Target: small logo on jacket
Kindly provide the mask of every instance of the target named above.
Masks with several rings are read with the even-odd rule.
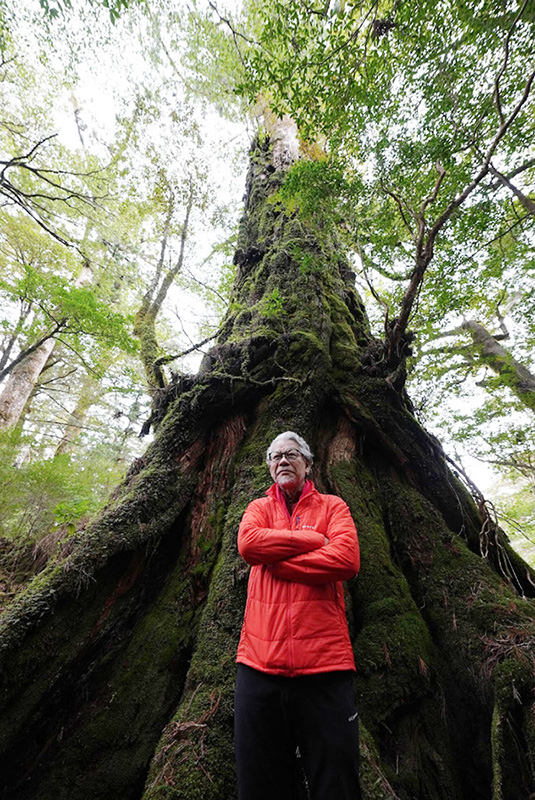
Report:
[[[315,525],[302,524],[304,525],[300,526],[303,528],[301,529],[311,529],[315,530]]]
[[[355,712],[354,714],[348,717],[348,722],[351,722],[355,720],[358,716],[358,712]]]

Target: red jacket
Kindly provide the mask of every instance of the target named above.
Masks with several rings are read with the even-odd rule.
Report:
[[[237,661],[267,673],[290,676],[355,669],[353,654],[347,627],[342,581],[351,578],[358,572],[360,563],[357,533],[347,505],[340,497],[318,493],[311,481],[307,481],[290,518],[280,487],[275,484],[266,492],[267,497],[255,500],[247,507],[239,527],[238,548],[241,555],[252,567],[249,578],[247,604],[238,652]],[[325,545],[325,535],[330,541]]]

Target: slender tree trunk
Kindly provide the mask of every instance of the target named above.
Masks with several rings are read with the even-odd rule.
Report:
[[[535,640],[534,577],[447,467],[439,444],[415,423],[407,397],[386,380],[383,343],[374,341],[338,242],[330,232],[313,230],[295,213],[290,216],[272,198],[284,174],[273,166],[268,139],[253,152],[236,260],[238,271],[232,304],[218,339],[195,378],[180,381],[167,389],[168,410],[147,453],[136,462],[101,516],[65,544],[62,553],[5,612],[0,630],[0,737],[4,800],[163,800],[230,800],[236,796],[232,736],[234,661],[245,602],[248,569],[236,552],[236,533],[243,509],[270,484],[263,461],[266,445],[280,430],[295,429],[309,440],[316,454],[315,481],[321,490],[338,493],[348,502],[359,529],[362,552],[362,576],[348,584],[348,613],[358,669],[357,688],[361,716],[363,789],[365,799],[442,800],[519,800],[534,790],[535,752],[534,644]],[[274,291],[283,302],[273,310]]]
[[[81,388],[76,405],[70,416],[70,420],[64,429],[63,434],[54,453],[55,456],[71,453],[78,438],[89,411],[95,404],[102,391],[99,380],[87,372],[83,379]]]
[[[21,306],[18,319],[13,331],[6,339],[1,349],[0,362],[0,373],[9,362],[10,357],[24,323],[32,311],[30,302],[25,301],[21,301]]]
[[[50,338],[15,366],[8,376],[5,387],[0,396],[0,429],[8,429],[13,427],[18,423],[27,402],[45,365],[55,346],[55,338]]]
[[[48,333],[43,342],[36,347],[36,343],[30,346],[26,355],[19,354],[15,364],[12,368],[6,368],[5,372],[9,370],[5,387],[0,395],[0,430],[12,428],[18,423],[28,400],[35,387],[40,375],[53,351],[56,343],[56,338]],[[74,285],[79,286],[90,281],[92,275],[91,270],[88,266],[84,265]],[[55,329],[57,333],[64,328],[68,320],[63,320],[56,325]]]

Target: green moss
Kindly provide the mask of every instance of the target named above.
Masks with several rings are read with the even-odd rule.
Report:
[[[190,667],[185,695],[171,723],[164,734],[152,764],[144,796],[145,800],[159,796],[155,793],[167,780],[168,771],[171,767],[173,783],[189,798],[219,798],[230,792],[233,784],[232,703],[237,637],[243,612],[244,594],[236,593],[235,584],[238,573],[244,574],[243,566],[237,560],[235,545],[235,528],[242,510],[227,521],[226,541],[212,578],[208,600],[202,615],[201,632]]]

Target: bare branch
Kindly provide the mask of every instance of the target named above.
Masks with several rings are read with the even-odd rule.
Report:
[[[167,274],[162,282],[160,289],[156,298],[151,306],[151,312],[155,316],[158,312],[166,296],[173,281],[180,272],[182,268],[184,260],[186,242],[189,230],[189,222],[194,200],[193,185],[190,185],[190,195],[188,199],[184,221],[182,226],[179,255],[176,264],[172,269],[168,270]]]
[[[420,292],[425,272],[433,257],[434,249],[434,243],[440,231],[453,214],[466,200],[491,170],[490,163],[498,145],[505,135],[529,98],[532,85],[535,78],[535,70],[532,70],[525,85],[522,95],[508,117],[502,123],[484,155],[482,164],[477,174],[459,195],[451,201],[424,237],[424,220],[420,217],[419,232],[416,250],[416,266],[412,274],[410,282],[402,301],[400,313],[396,319],[391,331],[387,333],[387,353],[389,359],[398,351],[401,340],[405,332],[415,303]],[[441,174],[435,188],[437,193],[443,178]],[[431,195],[431,200],[435,194],[435,191]]]
[[[368,256],[365,256],[367,262],[370,268],[374,271],[391,281],[399,283],[404,282],[409,280],[413,270],[406,269],[408,270],[403,274],[394,274],[384,267],[379,265]],[[363,258],[359,247],[359,257]]]
[[[450,218],[454,212],[468,197],[481,182],[490,170],[490,162],[498,145],[505,135],[527,101],[529,97],[532,85],[535,78],[535,70],[532,70],[528,78],[521,97],[509,116],[500,126],[484,157],[483,162],[477,174],[460,195],[451,202],[437,220],[430,232],[430,236],[434,239],[443,226]]]
[[[439,174],[432,192],[424,201],[417,217],[418,221],[418,234],[416,240],[416,265],[411,274],[409,284],[402,301],[400,313],[396,319],[391,331],[387,331],[388,346],[387,357],[390,358],[397,349],[408,324],[411,313],[421,291],[424,275],[433,255],[433,239],[428,235],[426,241],[427,225],[425,219],[425,211],[428,206],[436,201],[446,172],[441,163],[437,161],[436,167]]]
[[[87,371],[93,374],[98,378],[100,377],[98,371],[89,363],[81,352],[80,352],[64,338],[59,338],[58,336],[58,341],[77,356]]]
[[[260,43],[248,37],[239,31],[234,28],[229,18],[223,17],[215,4],[212,0],[209,0],[209,4],[212,9],[217,15],[220,21],[229,27],[234,37],[238,37],[242,39],[246,42],[253,45],[257,46],[261,46]]]
[[[59,179],[64,176],[83,178],[102,172],[105,168],[84,172],[78,172],[35,166],[32,163],[43,146],[55,138],[58,134],[53,134],[33,143],[25,153],[7,160],[0,160],[2,167],[0,174],[0,193],[8,203],[12,203],[18,207],[58,242],[70,248],[74,248],[83,255],[78,247],[55,230],[47,219],[54,215],[47,205],[60,203],[69,208],[76,208],[75,201],[94,206],[99,197],[69,188]],[[14,169],[25,170],[37,180],[44,190],[31,191],[15,185],[7,176],[8,171]]]
[[[423,202],[421,211],[422,217],[427,207],[427,206],[435,202],[437,198],[441,185],[446,174],[446,172],[442,164],[437,160],[436,166],[439,176],[437,180],[434,188],[432,192]]]
[[[359,237],[357,232],[356,240],[359,258],[360,258],[363,270],[364,277],[370,291],[375,300],[384,308],[384,325],[386,331],[388,328],[388,324],[390,308],[384,299],[378,294],[370,280],[366,268],[366,258],[362,250]]]
[[[222,302],[227,302],[221,293],[212,287],[198,279],[189,269],[185,269],[191,279],[196,283],[201,286],[208,291],[214,293]],[[203,265],[208,259],[211,256],[204,260]]]
[[[149,310],[159,283],[163,267],[167,245],[170,226],[174,211],[174,194],[168,186],[170,197],[163,232],[160,250],[160,255],[152,281],[143,298],[141,309],[138,313],[142,315],[147,313]]]
[[[499,466],[509,467],[517,470],[527,477],[535,476],[535,465],[517,459],[513,457],[505,458],[497,458],[493,459],[489,458],[482,458],[477,456],[473,456],[478,460],[482,462]]]
[[[49,141],[57,136],[57,134],[52,134],[49,136],[45,137],[34,144],[34,145],[28,153],[13,158],[8,161],[0,161],[0,163],[5,164],[4,170],[2,170],[2,176],[5,170],[11,166],[19,166],[23,165],[23,162],[33,160],[38,149]]]
[[[94,202],[95,196],[68,189],[60,183],[48,177],[48,175],[55,174],[71,175],[77,177],[86,177],[90,174],[83,175],[46,170],[33,167],[27,164],[16,164],[14,165],[9,163],[2,172],[0,179],[0,186],[6,186],[11,187],[20,194],[26,197],[40,197],[52,200],[62,199],[72,197],[76,197],[86,202]],[[55,195],[36,192],[34,193],[24,191],[22,188],[14,186],[4,175],[7,169],[15,167],[26,170],[35,176],[41,181],[47,184],[53,188],[63,193],[62,195]]]
[[[239,31],[235,29],[229,18],[223,17],[212,0],[209,0],[209,5],[216,14],[221,22],[227,26],[231,32],[240,61],[243,67],[246,68],[246,64],[238,43],[238,39],[241,39],[249,44],[254,45],[263,49],[261,44],[251,39]]]
[[[413,218],[415,217],[414,213],[403,199],[394,193],[393,190],[388,189],[381,180],[381,187],[387,196],[389,196],[395,201],[398,208],[404,224],[411,235],[414,239],[416,235],[414,230],[409,223],[405,215],[403,207],[405,205],[407,209]]]
[[[191,353],[199,349],[210,341],[216,338],[219,332],[216,332],[186,350],[174,355],[170,355],[162,357],[158,359],[154,362],[154,367],[159,367],[190,354]]]
[[[524,1],[508,31],[504,44],[504,56],[502,65],[495,78],[494,91],[494,98],[500,122],[503,125],[505,121],[501,101],[499,84],[502,77],[506,70],[509,57],[509,43],[515,27],[522,15],[529,1],[530,0],[524,0]]]
[[[11,200],[14,204],[19,206],[26,214],[44,230],[57,241],[69,248],[74,248],[81,253],[78,247],[73,242],[69,242],[64,238],[45,222],[25,199],[24,199],[13,186],[13,192],[11,195],[7,192],[2,192],[0,188],[0,194],[3,193],[6,198]],[[45,210],[35,202],[35,207],[41,211]],[[6,186],[5,180],[2,185]]]
[[[43,387],[55,382],[62,380],[77,372],[78,368],[76,366],[69,370],[65,373],[52,377],[45,381],[39,381],[39,387]],[[57,361],[54,363],[58,363]]]

